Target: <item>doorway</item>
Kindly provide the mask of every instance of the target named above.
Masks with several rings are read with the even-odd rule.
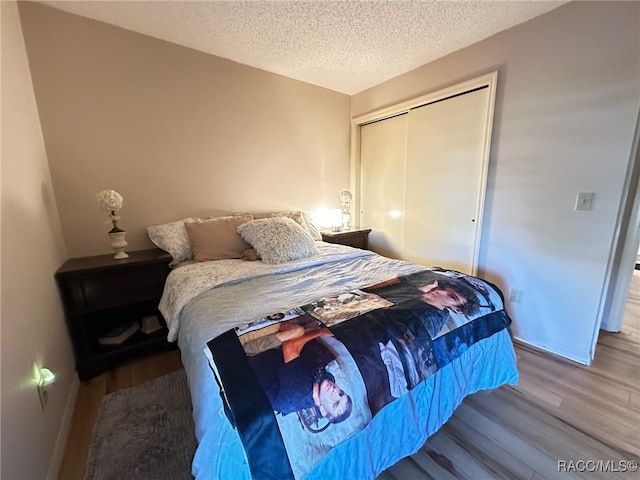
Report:
[[[619,332],[622,328],[626,310],[632,291],[632,283],[638,271],[634,269],[640,258],[640,153],[639,149],[640,133],[640,112],[639,110],[631,151],[627,179],[622,197],[622,206],[618,220],[618,227],[609,261],[609,265],[599,316],[601,320],[600,329],[612,332]],[[600,331],[593,333],[592,358],[595,354],[595,347]]]

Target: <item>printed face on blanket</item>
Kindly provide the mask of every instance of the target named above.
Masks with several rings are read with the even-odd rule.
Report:
[[[366,293],[378,295],[394,305],[388,308],[370,311],[361,316],[357,322],[346,322],[331,328],[337,339],[343,342],[352,355],[359,368],[367,387],[369,406],[373,415],[394,399],[403,395],[436,371],[439,367],[433,341],[450,319],[451,313],[465,317],[465,321],[479,312],[480,304],[476,291],[458,278],[452,278],[427,271],[404,277],[397,277],[363,289]],[[366,322],[366,328],[361,327],[361,322]]]
[[[453,312],[467,316],[475,315],[479,310],[479,300],[475,290],[457,278],[446,278],[434,280],[418,276],[396,277],[364,289],[366,291],[372,292],[396,304],[416,298],[417,292],[406,287],[411,286],[423,293],[419,296],[422,301],[441,310],[447,309]]]
[[[319,414],[331,423],[340,423],[349,417],[352,407],[351,397],[335,382],[335,378],[324,368],[336,358],[318,342],[311,341],[322,336],[332,336],[332,332],[308,315],[302,315],[294,319],[276,324],[257,332],[251,332],[239,337],[245,351],[262,387],[265,391],[275,412],[283,415],[314,407]],[[272,314],[271,319],[280,317]]]
[[[266,321],[288,320],[239,336],[251,364],[275,411],[282,415],[313,408],[331,423],[338,423],[349,417],[352,407],[351,398],[324,367],[335,358],[318,344],[311,348],[305,348],[308,342],[321,336],[334,335],[329,329],[345,321],[383,307],[395,305],[400,315],[386,315],[379,321],[375,313],[368,316],[370,341],[365,343],[376,350],[375,355],[384,363],[384,371],[371,367],[371,359],[358,363],[367,382],[367,374],[388,379],[381,387],[370,394],[372,415],[394,398],[398,398],[438,369],[431,342],[449,319],[450,312],[466,316],[477,314],[479,307],[479,300],[474,289],[457,279],[438,275],[435,281],[429,272],[422,276],[397,277],[368,287],[310,304],[283,314],[277,313],[264,317]],[[336,330],[339,340],[354,334],[357,326],[345,326]],[[418,318],[412,318],[411,311],[415,310],[416,302],[429,305]],[[349,349],[351,341],[346,338],[346,344]]]

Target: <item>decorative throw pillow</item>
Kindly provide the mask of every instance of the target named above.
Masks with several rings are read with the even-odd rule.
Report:
[[[238,227],[238,232],[244,240],[251,244],[256,250],[263,262],[270,264],[276,264],[308,257],[318,254],[319,252],[314,240],[309,233],[291,218],[280,216],[270,218],[257,219],[243,224]]]
[[[254,213],[254,218],[256,219],[280,217],[282,216],[290,218],[303,227],[311,236],[315,240],[322,240],[320,230],[314,225],[310,215],[302,211],[285,211],[281,212],[259,213]]]
[[[203,222],[195,223],[185,223],[186,229],[194,255],[195,261],[208,261],[215,260],[241,258],[242,252],[250,248],[250,245],[246,243],[238,233],[237,230],[239,226],[252,220],[253,216],[249,214],[238,216],[230,216],[213,218]]]
[[[179,263],[193,258],[193,253],[185,227],[185,222],[197,222],[201,220],[197,217],[189,217],[182,220],[147,227],[147,232],[150,239],[157,247],[171,254],[172,258],[171,267]]]

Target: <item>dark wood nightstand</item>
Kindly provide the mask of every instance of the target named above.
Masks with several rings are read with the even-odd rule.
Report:
[[[166,340],[167,328],[157,308],[169,271],[170,255],[158,249],[129,252],[129,259],[115,260],[112,254],[68,259],[57,271],[55,277],[60,290],[69,332],[74,349],[77,373],[82,381],[90,378],[134,355],[160,348],[176,348]],[[98,339],[117,326],[134,321],[140,322],[146,315],[155,315],[160,319],[161,329],[148,334],[138,331],[119,345],[101,345]]]
[[[336,244],[340,244],[362,249],[368,249],[368,236],[372,229],[352,229],[338,232],[326,231],[322,231],[321,233],[323,241]]]

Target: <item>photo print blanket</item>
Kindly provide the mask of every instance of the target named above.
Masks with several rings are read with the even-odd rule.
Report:
[[[223,398],[227,417],[240,436],[253,478],[302,479],[334,447],[362,431],[377,413],[466,351],[468,347],[508,327],[510,320],[503,308],[503,297],[497,288],[485,281],[453,271],[433,269],[398,277],[376,284],[273,314],[231,330],[209,341],[205,350]]]

